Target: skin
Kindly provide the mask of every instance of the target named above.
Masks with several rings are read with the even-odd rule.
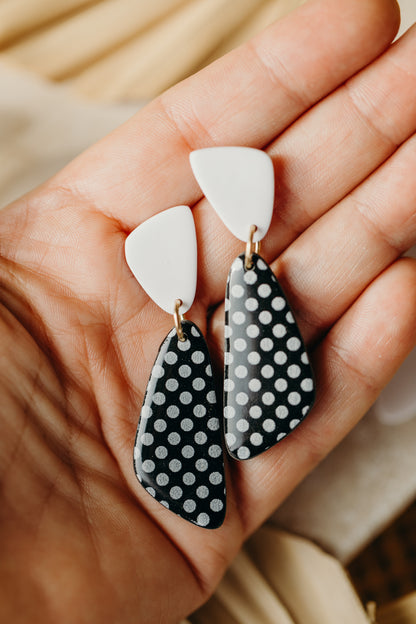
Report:
[[[398,8],[393,0],[314,0],[202,72],[172,88],[42,186],[5,209],[0,216],[0,368],[1,397],[0,478],[0,620],[5,622],[172,623],[180,620],[208,598],[241,545],[318,462],[345,436],[371,405],[416,342],[416,261],[400,258],[416,241],[415,192],[416,130],[416,31],[390,47],[398,27]],[[227,463],[228,509],[225,524],[216,531],[203,530],[174,516],[143,491],[132,470],[132,447],[144,390],[160,342],[172,326],[172,319],[150,302],[125,265],[123,248],[126,235],[149,216],[176,204],[192,206],[198,235],[199,273],[196,301],[187,316],[203,329],[221,379],[224,287],[229,266],[243,246],[229,233],[204,200],[189,167],[189,151],[213,145],[244,145],[267,149],[275,164],[277,190],[275,215],[262,252],[284,286],[310,350],[318,386],[317,404],[304,423],[284,441],[254,461]]]

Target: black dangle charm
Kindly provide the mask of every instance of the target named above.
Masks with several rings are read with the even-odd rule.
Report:
[[[252,269],[245,269],[245,255],[241,254],[233,263],[228,278],[226,295],[225,338],[224,416],[226,444],[230,454],[237,459],[248,459],[262,453],[285,437],[306,417],[314,401],[315,392],[312,372],[302,338],[284,293],[269,266],[258,254],[252,254]]]
[[[176,329],[172,329],[161,345],[149,380],[139,421],[134,450],[134,465],[136,476],[149,493],[163,505],[183,518],[199,526],[212,529],[219,527],[223,523],[226,505],[224,467],[221,434],[211,364],[205,339],[196,325],[184,320],[182,325],[185,341],[179,341]]]

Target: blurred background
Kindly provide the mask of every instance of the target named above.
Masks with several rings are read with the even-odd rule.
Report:
[[[304,2],[295,0],[0,0],[0,207],[51,176],[82,150],[131,116],[149,99],[245,41],[274,21],[283,17]],[[363,600],[377,600],[381,605],[416,589],[416,467],[416,392],[415,387],[416,353],[413,353],[371,411],[346,439],[297,489],[274,516],[273,523],[313,540],[347,566]],[[401,34],[416,20],[416,0],[401,0],[402,16]]]

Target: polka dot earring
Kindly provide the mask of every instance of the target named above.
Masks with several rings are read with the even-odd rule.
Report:
[[[285,295],[269,266],[259,254],[260,242],[268,231],[272,216],[274,201],[274,172],[271,159],[264,151],[242,147],[220,147],[193,151],[190,156],[193,172],[206,197],[230,231],[246,245],[246,252],[237,257],[231,267],[227,282],[225,302],[225,346],[224,407],[225,438],[229,453],[236,459],[245,460],[260,454],[288,435],[303,420],[310,410],[315,398],[313,375],[301,335]]]
[[[210,358],[204,337],[196,325],[182,318],[191,306],[195,295],[197,270],[197,256],[195,226],[189,206],[175,206],[156,215],[137,227],[126,239],[125,252],[127,262],[133,274],[153,301],[167,312],[173,314],[175,326],[162,342],[151,373],[141,411],[134,448],[134,467],[137,478],[150,495],[181,517],[199,526],[213,529],[222,525],[225,514],[225,483],[222,444]]]

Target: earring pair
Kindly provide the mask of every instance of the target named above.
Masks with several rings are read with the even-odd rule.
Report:
[[[224,401],[223,408],[225,441],[228,452],[236,459],[245,460],[260,454],[285,437],[305,418],[314,401],[314,384],[312,372],[302,338],[287,300],[271,269],[259,254],[260,242],[269,230],[274,204],[274,172],[271,159],[263,151],[245,147],[219,147],[193,151],[190,156],[192,170],[205,196],[232,233],[246,244],[246,250],[233,261],[227,281],[225,303]],[[222,440],[212,368],[206,343],[199,328],[183,316],[191,307],[195,296],[197,273],[197,250],[195,228],[191,210],[186,206],[175,206],[156,215],[136,228],[126,239],[125,251],[127,263],[136,278],[153,301],[173,316],[174,326],[162,343],[150,376],[139,420],[134,449],[134,465],[136,476],[149,493],[163,505],[194,524],[208,528],[218,528],[224,521],[226,497]],[[156,243],[159,253],[153,254]]]

